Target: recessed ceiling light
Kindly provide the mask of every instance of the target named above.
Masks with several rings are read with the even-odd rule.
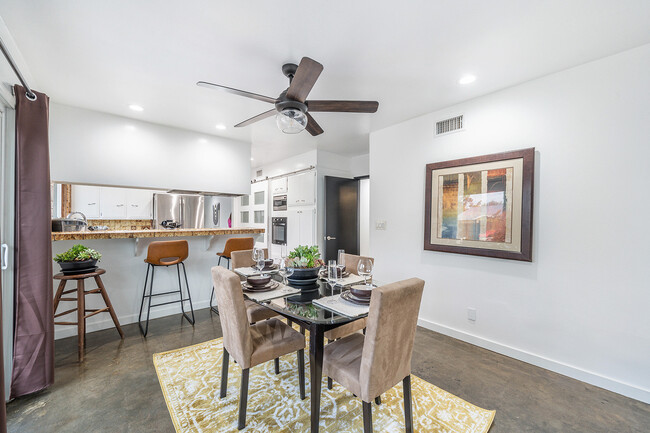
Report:
[[[216,127],[218,130],[225,130],[226,128],[226,126],[222,124],[217,124]]]
[[[459,81],[459,84],[464,85],[472,83],[476,80],[476,76],[472,75],[465,75],[461,77]]]
[[[141,106],[136,104],[130,104],[129,107],[131,110],[139,112],[141,112],[145,109]]]

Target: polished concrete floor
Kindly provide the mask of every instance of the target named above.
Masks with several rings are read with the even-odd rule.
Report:
[[[193,328],[180,319],[180,315],[152,320],[147,339],[142,338],[136,325],[123,326],[127,337],[122,341],[114,329],[87,334],[86,360],[82,365],[77,362],[76,337],[56,341],[56,369],[55,384],[48,390],[12,401],[7,405],[9,432],[174,432],[173,426],[162,395],[152,361],[152,354],[206,341],[222,335],[218,318],[206,309],[197,312],[197,325]],[[490,432],[650,432],[650,405],[645,404],[454,339],[419,327],[416,337],[413,360],[413,373],[426,380],[476,405],[498,411]]]

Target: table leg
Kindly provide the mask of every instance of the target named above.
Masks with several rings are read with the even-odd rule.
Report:
[[[100,277],[96,275],[94,278],[97,285],[100,290],[100,293],[106,305],[109,309],[109,313],[113,321],[116,328],[122,339],[124,338],[124,334],[120,326],[119,321],[114,310],[109,298],[106,290]]]
[[[79,361],[83,362],[84,358],[85,344],[85,287],[83,278],[82,279],[77,280],[77,302],[78,306],[77,309],[78,331],[78,352]]]
[[[322,371],[324,344],[324,332],[321,326],[317,324],[311,324],[310,329],[310,370],[311,392],[311,433],[317,433],[319,429],[320,401],[321,393]]]

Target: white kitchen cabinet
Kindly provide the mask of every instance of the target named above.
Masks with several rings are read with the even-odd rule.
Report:
[[[287,213],[287,251],[290,251],[294,249],[299,245],[305,245],[309,246],[314,245],[315,211],[314,209],[306,209],[302,210],[289,210]]]
[[[154,191],[150,190],[128,189],[126,192],[126,219],[152,219],[153,201],[153,197]]]
[[[271,180],[270,187],[272,195],[282,194],[287,192],[287,177],[282,177],[275,179]]]
[[[289,206],[305,206],[314,205],[315,201],[315,172],[308,172],[288,177],[287,204]]]
[[[123,188],[101,187],[100,190],[100,217],[103,219],[127,219],[127,190]]]
[[[71,194],[71,208],[72,212],[81,212],[88,218],[100,218],[100,187],[79,185],[72,185]],[[68,215],[63,215],[61,216],[65,217]]]

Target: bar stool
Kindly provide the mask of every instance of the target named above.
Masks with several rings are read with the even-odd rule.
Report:
[[[147,257],[144,261],[147,263],[147,270],[138,322],[141,331],[146,338],[147,334],[151,307],[155,307],[180,302],[183,316],[190,324],[194,325],[195,321],[188,281],[184,262],[190,253],[187,240],[175,240],[173,241],[159,241],[153,242],[148,246]],[[167,267],[175,265],[177,270],[179,289],[177,290],[154,294],[153,289],[154,271],[157,266],[163,266]],[[156,304],[152,304],[152,297],[172,294],[177,293],[180,295],[180,299]],[[183,298],[180,270],[182,264],[187,293],[187,298]],[[146,324],[143,329],[141,317],[144,309],[145,298],[149,298],[147,311]],[[190,318],[184,310],[184,301],[189,301],[190,309],[192,317]],[[151,270],[151,281],[149,287],[149,294],[147,294],[147,284],[149,276],[149,270]]]
[[[57,291],[54,298],[53,312],[55,318],[77,311],[77,322],[54,322],[55,325],[76,325],[78,328],[78,354],[80,363],[84,361],[85,341],[86,319],[100,313],[105,312],[109,313],[120,336],[123,340],[124,335],[118,320],[100,276],[106,272],[103,268],[90,273],[71,275],[65,275],[62,273],[55,274],[53,278],[60,281]],[[106,306],[105,308],[91,309],[85,309],[85,295],[97,293],[101,295]],[[57,314],[56,311],[60,301],[68,301],[77,302],[77,307]],[[94,278],[98,288],[87,291],[85,289],[85,279]],[[77,280],[77,288],[65,291],[66,282],[71,280]],[[61,296],[67,294],[77,292],[77,298],[65,298]]]
[[[231,238],[227,239],[222,252],[216,253],[219,258],[217,266],[220,266],[221,259],[224,258],[228,261],[228,268],[230,268],[231,256],[232,252],[244,250],[252,250],[254,247],[254,237],[247,237],[245,238]],[[214,290],[213,286],[210,298],[209,307],[210,305],[210,311],[217,313],[215,314],[219,314],[217,306],[213,306]]]

